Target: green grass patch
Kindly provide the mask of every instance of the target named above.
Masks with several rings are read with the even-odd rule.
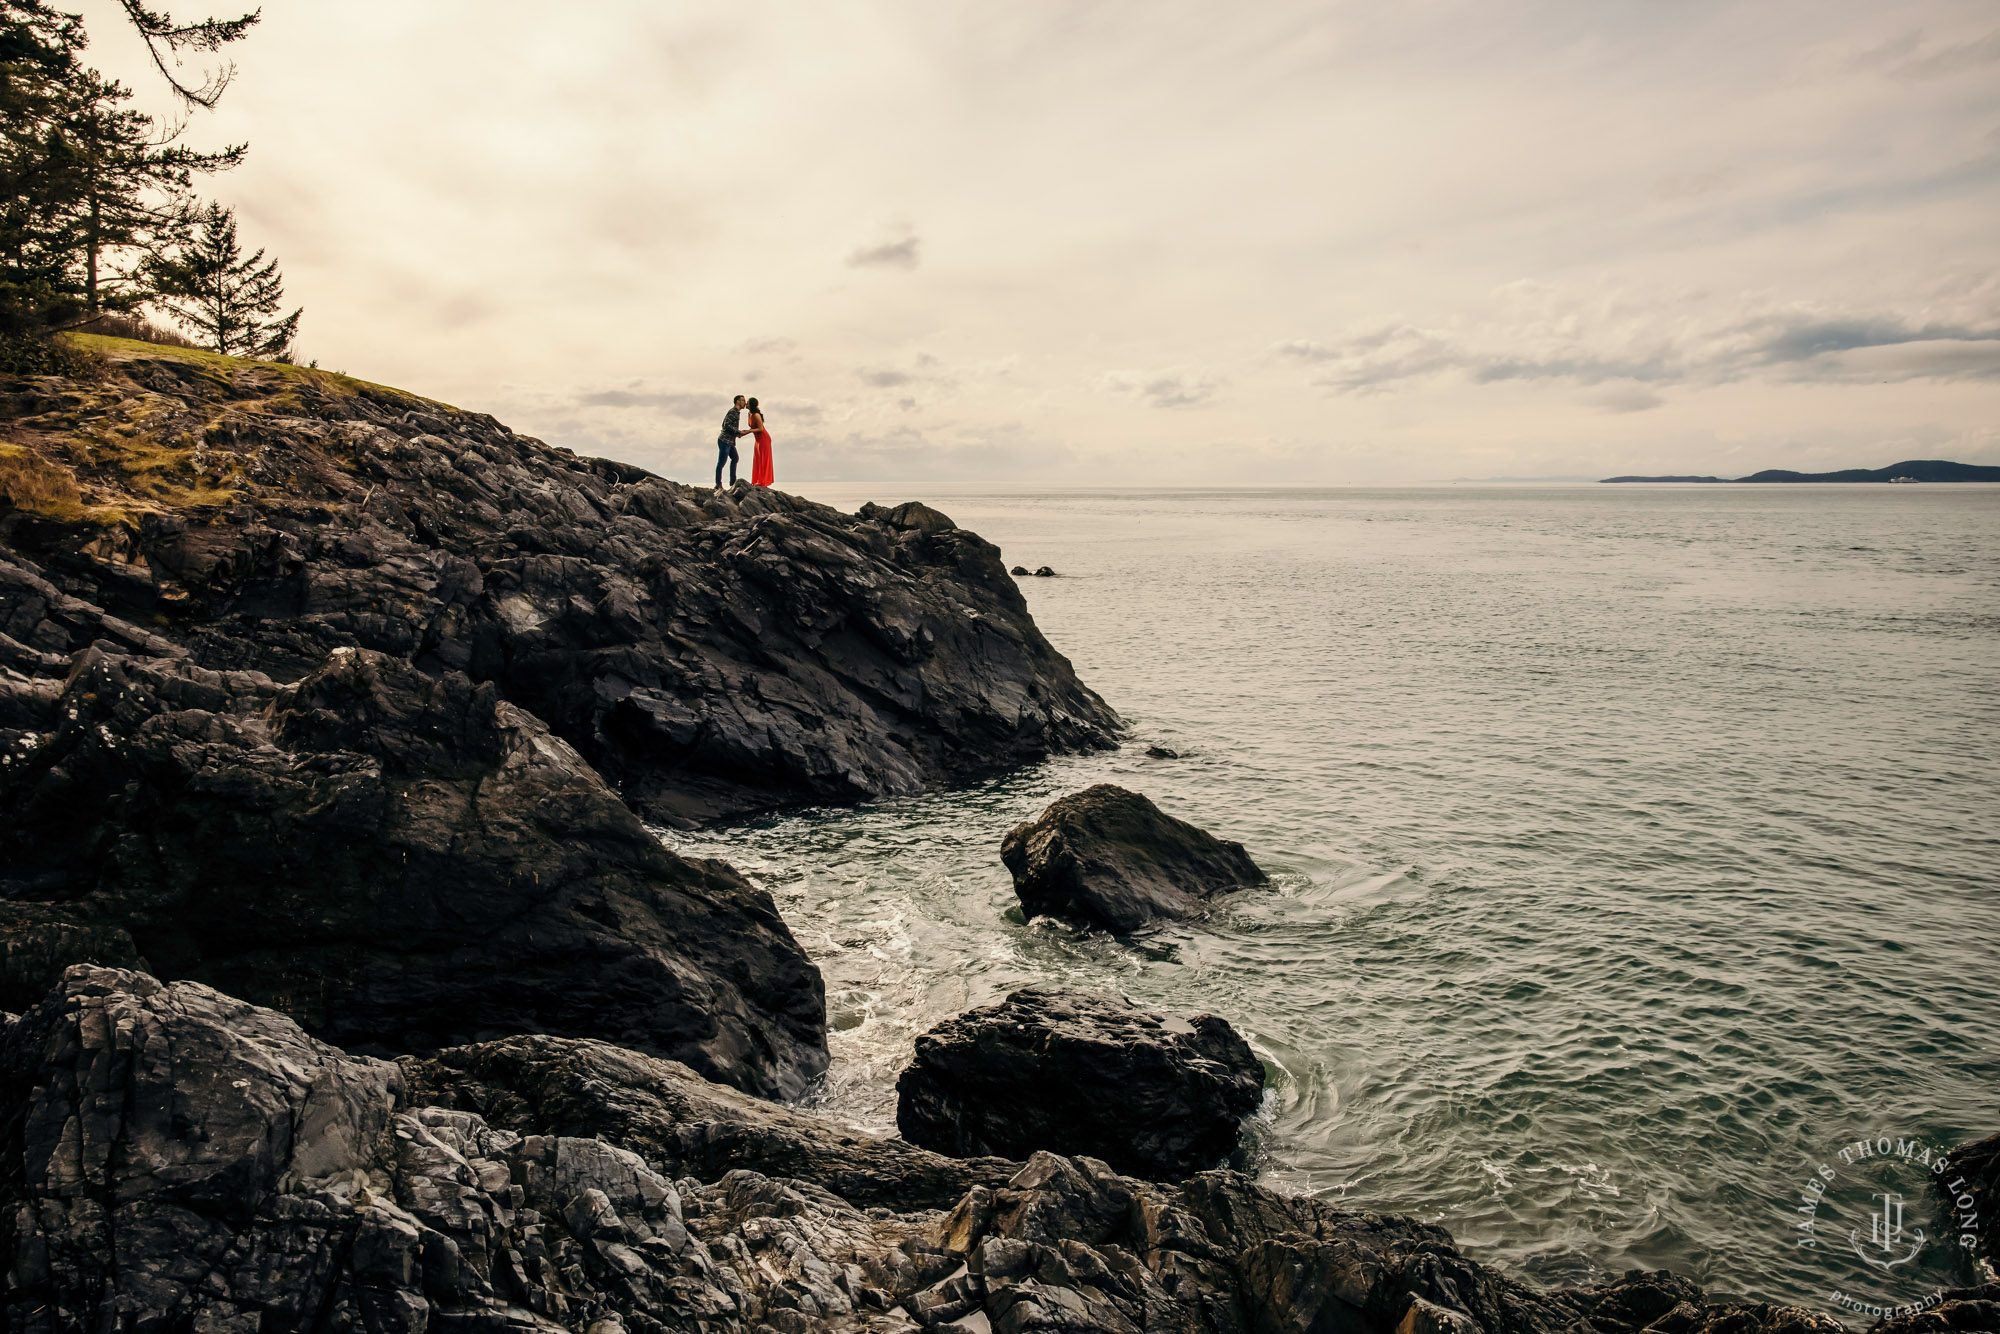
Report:
[[[247,370],[271,377],[274,390],[286,384],[314,384],[329,393],[347,398],[372,392],[424,403],[448,412],[458,413],[457,407],[418,394],[339,373],[266,360],[227,356],[198,348],[187,348],[98,334],[69,333],[62,337],[80,348],[113,363],[142,358],[173,360],[198,366],[226,383]]]

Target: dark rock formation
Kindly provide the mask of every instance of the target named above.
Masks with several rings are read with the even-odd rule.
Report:
[[[1151,1179],[1177,1179],[1218,1164],[1236,1151],[1242,1119],[1258,1108],[1265,1074],[1247,1044],[1224,1019],[1209,1014],[1188,1019],[1144,1011],[1126,1001],[1083,992],[1033,987],[1012,993],[1003,1003],[958,1015],[917,1038],[914,1060],[898,1080],[898,1125],[906,1140],[950,1155],[993,1154],[1020,1159],[1038,1150],[1100,1158],[1122,1172]]]
[[[1031,573],[1025,566],[1017,565],[1008,570],[1010,574],[1016,576],[1027,576]]]
[[[1193,825],[1163,814],[1148,798],[1105,783],[1057,800],[1034,822],[1015,827],[1004,838],[1001,851],[1026,914],[1060,916],[1102,926],[1119,934],[1132,933],[1161,918],[1182,919],[1200,914],[1213,893],[1264,883],[1267,878],[1238,843],[1219,840]]]
[[[1041,578],[1054,577],[1056,573],[1051,567],[1044,565],[1034,570],[1033,575]]]
[[[1155,744],[1148,747],[1145,753],[1148,757],[1158,759],[1178,759],[1182,757],[1180,751],[1161,745]]]
[[[194,978],[292,1014],[325,1039],[380,1051],[422,1051],[522,1029],[599,1036],[675,1058],[760,1094],[795,1095],[825,1066],[823,985],[766,895],[721,863],[684,860],[663,847],[571,749],[493,688],[450,671],[433,680],[402,660],[349,649],[295,685],[279,687],[258,673],[206,671],[181,657],[131,657],[90,648],[79,654],[37,746],[0,764],[0,804],[15,814],[0,831],[0,856],[11,901],[0,902],[0,1007],[24,1008],[76,958],[148,965],[163,976]]]
[[[947,1157],[903,1140],[845,1133],[823,1119],[751,1097],[703,1079],[686,1067],[600,1042],[539,1036],[521,1036],[443,1051],[428,1059],[403,1058],[402,1067],[416,1100],[478,1112],[490,1125],[523,1133],[550,1133],[600,1139],[638,1153],[661,1171],[712,1180],[735,1168],[811,1182],[860,1207],[888,1206],[903,1211],[950,1207],[975,1184],[998,1188],[1019,1170],[1021,1163],[1000,1158]]]
[[[800,802],[846,802],[970,779],[1064,750],[1108,746],[1116,719],[1039,633],[995,548],[926,505],[868,506],[854,516],[747,482],[725,494],[674,484],[630,465],[580,458],[511,432],[492,419],[334,376],[262,363],[203,360],[147,345],[107,343],[112,361],[103,382],[0,382],[0,431],[75,484],[85,501],[16,508],[0,495],[0,553],[72,598],[184,646],[201,665],[299,680],[338,646],[365,647],[489,683],[572,745],[648,820],[684,824]],[[32,593],[0,591],[0,629],[23,654],[68,658],[91,642]],[[0,719],[0,745],[46,727]],[[17,674],[45,681],[62,673],[10,663]]]
[[[924,1239],[921,1223],[870,1218],[822,1191],[731,1171],[712,1187],[667,1179],[634,1154],[593,1139],[501,1132],[469,1112],[406,1106],[395,1066],[342,1054],[305,1036],[290,1021],[189,982],[163,985],[143,975],[80,967],[14,1027],[0,1055],[0,1255],[6,1276],[0,1327],[22,1334],[108,1329],[422,1334],[428,1330],[599,1331],[911,1328],[878,1313],[959,1264]]]
[[[297,1016],[316,1035],[361,1049],[419,1052],[524,1031],[600,1037],[676,1059],[760,1094],[796,1094],[825,1063],[821,984],[765,897],[721,864],[688,862],[661,849],[633,815],[682,824],[779,805],[912,792],[1076,747],[1110,746],[1115,717],[1041,637],[992,546],[916,502],[852,516],[747,483],[725,496],[676,485],[624,464],[574,458],[480,416],[319,372],[111,341],[101,379],[0,381],[0,443],[47,484],[23,490],[0,473],[0,806],[15,816],[0,827],[0,1005],[27,1005],[67,963],[90,961],[203,980]]]
[[[1933,1182],[1944,1208],[1958,1226],[1969,1212],[1979,1255],[1989,1266],[2000,1270],[2000,1133],[1953,1150],[1947,1156],[1947,1170],[1933,1174]],[[1971,1210],[1965,1209],[1960,1199],[1970,1195]]]
[[[1635,1271],[1612,1284],[1538,1291],[1465,1259],[1443,1230],[1402,1217],[1343,1212],[1315,1199],[1278,1196],[1227,1170],[1157,1186],[1117,1175],[1098,1160],[1037,1154],[1002,1186],[974,1186],[947,1212],[863,1211],[811,1183],[740,1169],[674,1180],[641,1155],[591,1137],[503,1130],[465,1109],[415,1105],[393,1065],[343,1054],[302,1034],[289,1020],[192,984],[79,966],[0,1041],[0,1326],[15,1334],[110,1330],[259,1334],[614,1334],[740,1334],[961,1329],[1260,1334],[1276,1331],[1424,1334],[1839,1334],[1836,1322],[1789,1308],[1707,1306],[1698,1287],[1668,1274]]]
[[[1927,1309],[1886,1318],[1869,1327],[1870,1334],[1952,1334],[1957,1331],[1979,1331],[1985,1334],[2000,1330],[2000,1283],[1989,1283],[1977,1288],[1946,1290],[1938,1294],[1938,1302]],[[1706,1334],[1710,1327],[1694,1330],[1692,1334]]]

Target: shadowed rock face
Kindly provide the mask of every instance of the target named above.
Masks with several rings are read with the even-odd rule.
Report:
[[[1205,1334],[1341,1331],[1379,1334],[1840,1334],[1836,1322],[1787,1307],[1706,1305],[1699,1287],[1669,1274],[1636,1271],[1611,1284],[1535,1290],[1466,1259],[1443,1230],[1402,1217],[1351,1212],[1262,1189],[1240,1173],[1216,1170],[1158,1186],[1121,1176],[1092,1158],[1037,1153],[1001,1184],[972,1186],[946,1211],[862,1210],[808,1180],[777,1178],[717,1159],[675,1180],[670,1158],[535,1122],[574,1112],[521,1099],[519,1129],[501,1128],[465,1108],[422,1105],[431,1093],[384,1062],[350,1056],[308,1037],[286,1018],[194,984],[80,965],[26,1015],[0,1023],[0,1324],[16,1334],[122,1329],[335,1334],[426,1334],[430,1331],[802,1333],[920,1329]],[[514,1069],[574,1091],[617,1070],[617,1055],[592,1044],[541,1043],[438,1058],[453,1071]],[[656,1145],[703,1136],[730,1093],[633,1057],[637,1083],[654,1093],[643,1137]],[[1894,1334],[1992,1326],[1898,1324]],[[785,1130],[810,1139],[810,1117]]]
[[[1058,799],[1034,822],[1017,826],[1004,837],[1001,852],[1027,915],[1056,915],[1128,935],[1162,919],[1182,919],[1199,915],[1214,893],[1265,883],[1267,878],[1239,843],[1219,840],[1195,826],[1164,814],[1148,798],[1107,783]]]
[[[14,901],[0,903],[0,1004],[17,1009],[45,989],[70,955],[142,961],[163,976],[195,978],[292,1013],[323,1038],[378,1051],[423,1051],[520,1029],[602,1036],[682,1060],[712,1076],[768,1096],[796,1095],[825,1067],[823,984],[765,895],[721,863],[688,861],[665,849],[570,748],[493,689],[452,673],[433,680],[403,661],[350,649],[291,687],[254,673],[205,671],[181,658],[135,658],[85,650],[57,702],[58,725],[29,758],[0,769],[0,803],[20,816],[0,832],[0,852]]]
[[[59,515],[0,510],[0,547],[71,596],[186,647],[202,665],[298,680],[340,646],[360,646],[489,683],[567,740],[649,821],[682,825],[801,802],[848,802],[968,779],[1066,750],[1110,746],[1116,717],[1038,632],[995,547],[925,505],[868,506],[855,516],[747,483],[723,496],[666,481],[630,465],[578,458],[507,430],[492,418],[304,372],[121,350],[103,383],[23,382],[0,394],[0,431],[76,477],[98,509]],[[68,657],[88,643],[29,596],[0,597],[0,630],[30,651]]]
[[[1221,1018],[1208,1015],[1187,1019],[1147,1012],[1112,997],[1047,988],[1028,988],[1010,995],[1004,1003],[956,1016],[916,1039],[914,1060],[898,1080],[898,1126],[907,1140],[944,1153],[1025,1157],[1039,1149],[1100,1158],[1122,1171],[1152,1179],[1174,1180],[1216,1165],[1236,1151],[1242,1120],[1259,1106],[1264,1072],[1245,1041]]]

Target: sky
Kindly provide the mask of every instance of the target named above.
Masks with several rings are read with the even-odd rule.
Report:
[[[1438,0],[1232,5],[1175,0],[598,0],[570,7],[502,0],[267,0],[220,106],[187,125],[188,143],[250,142],[247,164],[207,186],[237,212],[245,241],[275,254],[304,317],[299,356],[495,416],[549,442],[696,480],[713,469],[715,432],[733,392],[759,396],[775,436],[780,480],[1172,485],[1342,483],[1871,467],[1916,457],[2000,464],[2000,7],[1991,0]],[[93,60],[162,109],[161,82],[107,0],[72,0],[91,22]]]

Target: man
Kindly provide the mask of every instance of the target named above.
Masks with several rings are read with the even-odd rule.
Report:
[[[745,396],[739,394],[734,398],[732,407],[725,416],[718,440],[719,453],[714,487],[718,491],[723,489],[722,476],[725,461],[729,467],[730,485],[734,485],[737,479],[738,452],[737,441],[742,437],[753,433],[741,427],[742,414],[746,404]]]

